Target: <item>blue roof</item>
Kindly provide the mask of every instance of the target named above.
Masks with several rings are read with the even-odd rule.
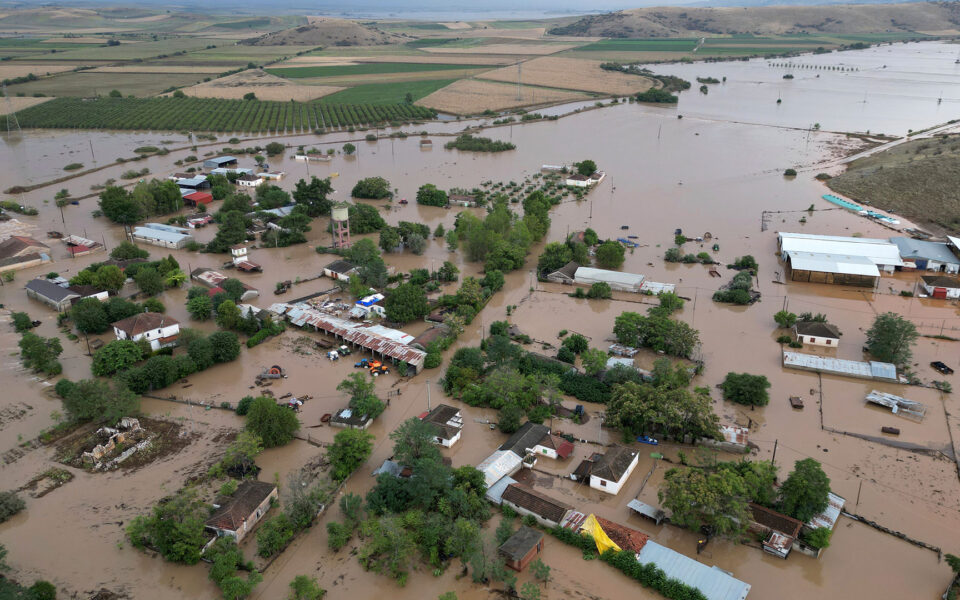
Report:
[[[708,600],[745,600],[750,590],[750,584],[740,581],[717,567],[710,567],[671,549],[648,540],[637,556],[638,563],[653,563],[668,576],[700,590]]]
[[[957,257],[948,247],[946,243],[932,242],[903,237],[894,237],[889,240],[898,246],[902,258],[908,260],[923,259],[932,260],[943,263],[960,264],[960,257]]]
[[[205,159],[204,163],[228,164],[233,162],[237,162],[238,158],[231,156],[222,156],[213,158]]]

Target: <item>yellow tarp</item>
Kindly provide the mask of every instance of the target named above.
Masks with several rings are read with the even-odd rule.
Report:
[[[581,532],[589,533],[594,539],[596,543],[598,551],[601,554],[607,550],[612,549],[619,552],[622,549],[608,537],[601,527],[594,515],[590,514],[581,526]]]

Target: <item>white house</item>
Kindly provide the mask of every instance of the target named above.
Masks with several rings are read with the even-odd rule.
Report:
[[[953,299],[960,298],[960,279],[942,276],[921,276],[921,285],[927,294],[931,297],[937,299]]]
[[[385,298],[383,294],[377,293],[362,298],[356,302],[353,310],[359,313],[363,312],[363,317],[366,318],[373,314],[383,317],[386,317],[384,305],[380,304]]]
[[[463,426],[463,422],[461,411],[454,407],[445,404],[441,404],[421,417],[423,421],[432,425],[436,431],[436,435],[434,442],[447,448],[451,447],[460,439]]]
[[[591,181],[589,177],[584,175],[578,174],[574,174],[568,176],[565,181],[566,186],[581,187],[585,188],[589,186]]]
[[[798,342],[805,345],[813,345],[829,347],[838,347],[841,333],[837,327],[829,323],[817,322],[799,322],[793,328]]]
[[[257,174],[257,176],[267,180],[277,181],[282,179],[285,175],[285,172],[279,171],[281,172],[262,172]]]
[[[156,351],[163,347],[173,346],[179,337],[180,326],[179,322],[173,318],[159,313],[148,312],[138,314],[123,320],[112,323],[115,335],[118,340],[128,340],[138,341],[142,339],[149,341],[152,350]]]
[[[190,234],[188,229],[157,223],[146,223],[145,225],[134,228],[132,234],[133,240],[167,248],[180,249],[195,239]]]
[[[356,267],[351,263],[345,260],[337,260],[330,263],[323,268],[324,275],[332,279],[337,280],[349,281],[350,275],[357,272]]]
[[[247,173],[238,178],[236,181],[237,184],[243,187],[257,187],[265,181],[261,176],[255,175],[251,173]]]
[[[215,505],[215,512],[205,521],[205,527],[216,533],[218,537],[229,536],[240,542],[255,526],[269,510],[273,503],[278,497],[278,489],[272,484],[255,480],[246,479],[238,486],[236,490],[222,506]]]
[[[595,461],[590,472],[590,487],[614,495],[618,494],[622,486],[627,480],[638,463],[638,452],[616,444]]]

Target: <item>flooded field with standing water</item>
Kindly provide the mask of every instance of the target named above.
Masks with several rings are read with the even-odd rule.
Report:
[[[678,317],[699,330],[705,369],[694,384],[709,387],[721,422],[749,426],[754,458],[775,459],[784,477],[802,457],[819,460],[849,511],[954,554],[960,526],[957,398],[928,387],[894,385],[783,369],[773,314],[779,311],[825,313],[843,332],[842,345],[830,355],[858,361],[874,316],[890,310],[910,318],[924,335],[960,336],[958,303],[898,295],[916,289],[917,273],[884,276],[876,290],[788,282],[775,253],[777,231],[872,237],[901,235],[820,199],[829,190],[812,175],[839,172],[843,159],[871,145],[844,132],[902,135],[960,118],[960,72],[954,44],[914,43],[791,59],[794,67],[771,66],[784,60],[652,66],[657,73],[728,78],[702,95],[693,86],[673,108],[624,103],[541,122],[486,128],[483,135],[513,141],[517,150],[489,155],[443,149],[444,136],[489,120],[435,122],[402,130],[437,135],[432,149],[420,149],[418,136],[369,142],[348,132],[250,139],[234,146],[262,145],[275,139],[289,146],[286,156],[269,158],[270,168],[287,173],[278,185],[289,191],[300,178],[333,176],[334,200],[346,200],[357,179],[384,176],[410,204],[374,202],[392,226],[402,220],[452,228],[458,210],[419,206],[412,201],[420,184],[472,189],[485,181],[521,181],[544,166],[593,159],[608,177],[582,201],[566,200],[552,210],[548,243],[590,226],[604,239],[636,234],[639,247],[628,251],[622,270],[673,284],[687,303]],[[148,415],[176,420],[195,437],[177,452],[140,469],[93,473],[73,468],[75,479],[41,498],[27,498],[27,509],[0,527],[0,542],[10,550],[8,562],[24,582],[43,577],[79,598],[103,588],[135,598],[165,599],[219,597],[204,565],[181,567],[130,547],[122,527],[205,469],[224,451],[226,435],[242,428],[242,419],[227,411],[146,398],[142,409]],[[649,457],[649,446],[639,446],[641,462],[618,496],[603,494],[565,478],[596,446],[582,443],[568,461],[540,461],[535,484],[576,508],[644,531],[656,541],[752,584],[752,597],[933,598],[941,595],[952,574],[936,553],[843,517],[820,560],[794,553],[784,562],[753,545],[714,541],[698,556],[695,533],[642,520],[625,506],[634,497],[657,504],[657,488],[669,466]],[[150,178],[177,172],[173,162],[195,153],[186,134],[36,131],[0,142],[0,188],[35,184],[61,176],[68,162],[102,167],[144,145],[164,145],[172,152],[98,171],[6,198],[39,209],[39,217],[16,216],[41,240],[51,229],[85,236],[112,247],[124,239],[123,228],[93,216],[96,196],[58,210],[52,195],[64,187],[76,198],[128,169],[150,168]],[[321,425],[320,417],[346,405],[336,385],[353,370],[351,361],[330,362],[318,351],[296,351],[295,338],[307,334],[294,329],[155,394],[219,405],[252,393],[253,378],[265,365],[282,364],[290,376],[273,387],[274,392],[312,395],[299,414],[302,435],[319,444],[331,442],[336,429]],[[534,271],[542,243],[445,354],[445,362],[458,347],[477,345],[491,321],[507,319],[532,338],[556,343],[560,329],[584,334],[595,348],[607,348],[615,317],[625,311],[644,312],[652,299],[618,292],[612,300],[571,299],[569,286],[537,282]],[[458,577],[454,566],[436,578],[424,565],[402,589],[387,577],[365,572],[348,550],[329,551],[325,523],[340,516],[334,506],[267,568],[252,598],[284,598],[295,574],[314,575],[331,598],[432,598],[453,589],[462,600],[498,597],[500,593]],[[0,478],[5,489],[18,488],[56,463],[51,446],[23,446],[52,424],[61,406],[49,385],[22,368],[17,357],[17,335],[6,324],[0,330],[4,394],[0,398]],[[378,393],[399,392],[369,431],[377,437],[372,457],[347,482],[344,492],[366,493],[376,481],[369,473],[393,453],[389,433],[399,424],[441,401],[463,408],[465,425],[461,442],[443,453],[457,466],[478,464],[508,437],[488,426],[497,411],[464,406],[439,391],[445,365],[407,380],[392,373],[377,380]],[[660,596],[548,535],[542,560],[554,568],[544,598],[656,598]],[[272,295],[275,282],[315,277],[335,256],[316,254],[314,246],[330,244],[326,218],[315,220],[306,245],[250,251],[264,272],[237,276],[260,291],[259,306],[332,288],[326,277],[301,284],[285,297]],[[56,314],[24,294],[24,283],[51,270],[69,277],[105,254],[72,259],[56,240],[50,240],[55,263],[23,271],[0,288],[2,314],[21,309],[42,322],[38,334],[56,335]],[[711,295],[734,274],[721,266],[748,253],[758,259],[761,302],[744,308],[712,302]],[[772,382],[770,405],[754,410],[724,402],[715,387],[729,371],[763,374]],[[297,440],[258,456],[262,480],[280,480],[323,453],[319,447]],[[483,269],[433,238],[422,257],[406,252],[383,256],[398,271],[437,267],[449,259],[467,276]],[[936,359],[960,370],[960,341],[922,336],[914,349],[915,370],[924,383],[943,378],[926,365]],[[919,424],[865,406],[863,397],[874,388],[925,403],[927,417]],[[686,251],[714,253],[722,278],[711,277],[706,266],[663,262],[677,228],[690,237],[712,235],[709,243],[687,242]],[[553,428],[592,442],[620,442],[619,432],[601,428],[599,417],[581,425],[556,418]],[[84,338],[64,342],[64,375],[75,380],[90,376]],[[303,163],[291,158],[295,146],[338,149],[350,139],[359,147],[355,156],[338,155],[328,163]],[[191,327],[213,331],[213,322],[193,323],[185,309],[186,289],[163,293],[167,313]],[[169,250],[183,268],[220,267],[226,256]],[[658,449],[670,460],[700,451],[667,442]],[[899,448],[878,433],[884,424],[900,427]],[[636,365],[649,369],[656,355],[641,351]],[[196,155],[229,145],[223,135]],[[200,243],[213,239],[213,227],[195,232]],[[791,409],[789,396],[803,397],[804,411]],[[252,535],[242,546],[250,557],[256,550]],[[850,66],[851,72],[798,66]],[[426,327],[416,322],[403,329],[415,335]],[[599,416],[605,407],[587,404],[587,413]],[[782,176],[788,167],[802,172],[796,179]],[[169,251],[146,246],[157,259]]]

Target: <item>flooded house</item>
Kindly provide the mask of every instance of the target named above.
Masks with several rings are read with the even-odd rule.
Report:
[[[511,436],[504,444],[498,448],[502,451],[511,451],[522,459],[529,455],[544,456],[554,459],[567,458],[573,451],[573,444],[567,440],[551,434],[549,427],[528,421],[515,432]]]
[[[590,473],[590,487],[614,495],[618,494],[623,485],[638,464],[638,453],[624,446],[614,445],[607,450],[604,454],[594,461]]]
[[[791,551],[794,541],[798,539],[803,524],[798,520],[773,510],[754,503],[749,503],[749,508],[751,512],[753,521],[747,530],[763,536],[762,547],[764,551],[780,558],[786,559]]]
[[[573,507],[550,497],[527,485],[515,483],[506,486],[501,496],[501,504],[509,506],[521,516],[531,515],[542,525],[546,527],[557,527]]]
[[[523,526],[503,544],[498,548],[498,553],[504,557],[506,566],[511,569],[520,572],[542,552],[543,546],[543,533],[527,526]]]
[[[663,571],[667,577],[676,579],[687,585],[697,588],[709,600],[745,600],[750,592],[751,585],[737,579],[731,574],[716,566],[712,567],[657,543],[649,539],[637,554],[637,561],[642,564],[652,564]]]
[[[238,166],[238,159],[233,156],[222,156],[206,159],[203,162],[204,169],[230,168]]]
[[[507,450],[497,450],[477,465],[476,469],[483,473],[487,487],[490,488],[505,478],[509,478],[520,470],[522,465],[522,457],[511,451]]]
[[[115,336],[119,340],[129,340],[138,341],[143,339],[149,342],[151,349],[155,351],[161,348],[175,345],[178,339],[180,330],[180,322],[173,318],[160,313],[146,312],[112,323]]]
[[[349,281],[350,275],[355,274],[357,270],[356,266],[345,260],[336,260],[323,267],[323,274],[328,277],[335,280]]]
[[[904,262],[904,268],[909,268],[953,274],[960,272],[960,257],[953,253],[947,243],[919,240],[907,237],[893,237],[889,240],[898,246],[901,257]]]
[[[197,207],[205,207],[214,201],[213,196],[207,192],[193,191],[195,192],[190,192],[183,195],[183,201],[186,206]]]
[[[252,173],[245,173],[236,180],[237,185],[244,187],[250,187],[254,188],[265,182],[265,179],[260,176],[256,175]]]
[[[444,404],[440,404],[427,413],[420,416],[423,421],[432,425],[435,430],[435,434],[434,442],[446,448],[452,447],[459,440],[461,436],[463,425],[463,419],[460,409]]]
[[[132,236],[133,241],[173,249],[182,249],[190,242],[195,240],[188,229],[157,223],[147,223],[133,229]]]
[[[79,297],[72,300],[72,304],[88,298],[93,298],[102,302],[109,299],[109,292],[95,285],[72,285],[67,287],[69,290],[79,294]]]
[[[366,414],[360,414],[350,408],[345,408],[336,412],[331,418],[329,422],[332,427],[355,429],[367,429],[372,424],[373,420]]]
[[[812,345],[830,347],[838,347],[841,334],[837,327],[829,323],[813,321],[797,322],[793,328],[797,341],[805,345]]]
[[[960,279],[943,276],[921,276],[921,287],[929,297],[936,299],[956,299],[960,298]]]
[[[576,273],[581,266],[579,263],[571,261],[559,269],[545,275],[544,279],[551,282],[571,285],[575,283],[575,277]]]
[[[182,192],[189,190],[187,193],[189,193],[211,188],[211,185],[205,175],[196,175],[189,178],[180,178],[175,182]]]
[[[12,236],[0,243],[0,273],[19,270],[51,262],[51,258],[49,254],[50,248],[45,244],[33,238],[26,236]]]
[[[778,236],[778,247],[791,281],[838,284],[865,287],[876,287],[882,272],[892,274],[896,268],[904,266],[898,246],[886,240],[881,239],[789,233],[781,232]]]
[[[69,289],[65,285],[61,286],[53,281],[46,278],[38,278],[30,281],[26,284],[25,289],[28,297],[39,301],[60,312],[66,311],[72,304],[72,300],[80,298],[80,294]]]
[[[234,538],[238,543],[249,533],[268,511],[274,501],[278,500],[278,491],[276,486],[270,483],[247,479],[241,482],[234,493],[221,505],[214,505],[215,511],[205,522],[206,529],[213,531],[219,537],[229,536]]]

